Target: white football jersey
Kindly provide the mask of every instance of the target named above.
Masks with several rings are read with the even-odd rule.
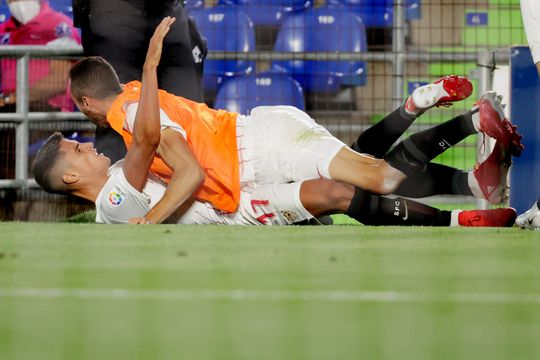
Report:
[[[132,218],[145,216],[150,209],[162,198],[166,190],[166,184],[150,171],[149,173],[146,184],[142,192],[137,191],[127,180],[123,172],[123,160],[120,160],[109,168],[109,178],[96,199],[96,222],[110,224],[125,224]],[[180,224],[202,224],[214,223],[207,220],[211,214],[209,209],[207,205],[199,202],[195,202],[182,216],[174,220]]]
[[[536,0],[521,0],[521,12],[523,20],[524,27],[526,32],[527,40],[529,44],[534,62],[536,63],[540,62],[540,1]]]
[[[161,198],[166,188],[159,178],[150,172],[147,182],[143,192],[138,191],[126,180],[122,167],[124,160],[120,160],[109,168],[109,179],[99,194],[96,200],[96,222],[101,223],[127,223],[130,218],[141,217],[145,215]]]

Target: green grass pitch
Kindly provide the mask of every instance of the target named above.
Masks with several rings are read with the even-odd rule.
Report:
[[[109,226],[90,224],[44,224],[0,223],[0,359],[295,359],[540,359],[540,232],[511,229],[452,229],[345,226],[268,228],[262,227],[188,226]]]

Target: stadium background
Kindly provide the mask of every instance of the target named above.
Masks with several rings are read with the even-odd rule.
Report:
[[[54,223],[0,222],[0,359],[269,359],[540,359],[539,325],[540,315],[540,249],[537,232],[516,229],[334,226],[278,227],[189,226],[111,226],[64,223],[65,219],[92,205],[43,193],[27,180],[29,163],[41,140],[57,129],[81,139],[92,137],[92,126],[78,113],[59,114],[37,104],[29,117],[13,112],[0,114],[0,220],[42,220]],[[276,89],[271,85],[292,84],[285,75],[266,75],[272,60],[285,60],[286,54],[273,49],[281,24],[254,25],[255,50],[231,54],[229,50],[245,50],[234,40],[226,52],[211,51],[212,60],[236,60],[227,69],[246,66],[259,74],[250,88],[244,82],[232,96],[241,103],[258,100],[256,90],[265,101],[303,100],[307,111],[347,142],[402,101],[414,86],[448,73],[471,75],[478,92],[489,85],[508,91],[505,69],[509,44],[525,44],[518,1],[447,1],[440,0],[398,1],[392,12],[392,2],[365,0],[357,11],[372,14],[366,21],[367,52],[355,52],[348,49],[294,53],[294,58],[365,61],[364,67],[353,61],[352,69],[365,69],[365,77],[344,72],[327,77],[331,63],[324,64],[318,80],[341,84],[326,91],[309,91],[305,85],[301,97],[294,98],[289,91],[299,91],[296,83]],[[330,28],[325,34],[314,32],[320,45],[336,45],[341,37],[347,39],[347,23],[328,13],[314,18]],[[476,138],[439,158],[440,162],[470,169],[475,161]],[[470,107],[473,98],[450,108],[432,110],[413,126],[413,131],[444,120]],[[81,49],[32,50],[35,56],[78,58]],[[249,14],[262,17],[276,13],[261,0]],[[224,19],[219,11],[208,16],[216,29]],[[209,71],[220,67],[207,62],[208,82],[219,82]],[[239,25],[218,32],[232,39]],[[464,198],[449,206],[475,205],[472,199]],[[0,56],[14,56],[17,50],[0,47]],[[56,0],[51,5],[70,13],[69,2],[63,5]],[[215,93],[208,91],[207,102],[217,102]],[[319,1],[298,13],[325,5]],[[298,69],[292,75],[302,80]],[[264,98],[265,88],[273,96]],[[188,3],[192,9],[202,3]],[[339,35],[330,39],[332,29]],[[221,86],[233,83],[228,78]]]
[[[469,108],[478,96],[479,74],[487,68],[501,92],[508,93],[505,63],[482,63],[481,53],[526,43],[520,13],[518,0],[405,0],[336,0],[318,1],[300,0],[280,1],[220,0],[216,2],[190,1],[186,6],[199,25],[201,33],[208,39],[210,54],[205,67],[205,99],[208,104],[246,113],[254,105],[268,103],[289,103],[305,108],[308,113],[346,143],[351,143],[362,130],[380,119],[403,101],[414,88],[446,74],[470,76],[476,89],[471,98],[450,108],[434,109],[416,121],[410,131],[415,131],[450,118]],[[35,104],[29,110],[39,113],[28,121],[17,122],[4,113],[0,119],[0,220],[59,221],[92,207],[80,200],[45,194],[31,180],[29,165],[41,141],[57,129],[81,139],[92,140],[93,127],[79,114],[52,114],[47,106]],[[470,170],[476,161],[476,138],[472,137],[444,154],[436,161]],[[442,203],[457,202],[462,206],[477,205],[472,198],[447,199],[438,198],[430,202]],[[51,0],[51,6],[71,16],[71,2],[64,0]],[[0,9],[0,21],[10,15],[3,0]],[[71,55],[62,57],[77,58],[77,49],[64,52]],[[17,147],[17,136],[28,144]],[[16,135],[28,131],[28,137]],[[0,46],[0,56],[7,56]]]

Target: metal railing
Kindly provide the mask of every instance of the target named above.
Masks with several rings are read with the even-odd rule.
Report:
[[[29,122],[38,121],[79,120],[84,119],[83,114],[73,112],[69,113],[55,112],[48,113],[32,112],[29,111],[29,66],[31,57],[76,56],[82,56],[82,47],[78,46],[65,46],[61,47],[47,46],[30,46],[9,45],[5,46],[0,46],[0,57],[13,57],[17,58],[17,62],[16,99],[17,97],[16,110],[14,113],[6,113],[0,114],[0,122],[5,121],[16,122],[15,151],[15,179],[0,179],[0,188],[21,188],[36,187],[35,181],[28,179],[28,153],[29,131]]]

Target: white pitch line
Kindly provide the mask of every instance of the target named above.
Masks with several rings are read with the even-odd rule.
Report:
[[[291,301],[314,302],[341,302],[364,303],[450,303],[473,304],[525,304],[540,305],[540,294],[484,293],[475,292],[445,293],[432,294],[428,293],[393,291],[312,291],[262,290],[235,289],[231,290],[207,289],[154,289],[125,289],[119,288],[105,289],[73,289],[51,288],[0,288],[0,298],[70,299],[103,299],[126,300],[170,300],[175,301],[198,300],[248,301],[281,302]]]

